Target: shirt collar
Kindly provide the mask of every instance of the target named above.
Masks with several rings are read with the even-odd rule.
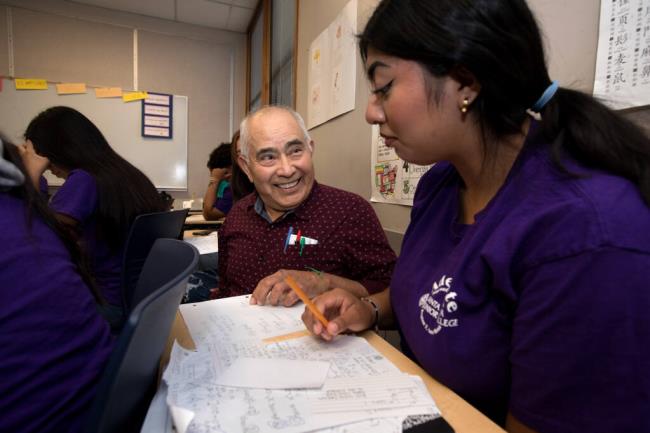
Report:
[[[256,195],[256,199],[253,206],[254,211],[262,218],[270,224],[281,222],[290,215],[295,215],[295,217],[299,219],[308,220],[308,209],[310,204],[313,200],[312,198],[316,195],[319,188],[318,184],[315,180],[307,199],[296,208],[287,211],[276,220],[272,221],[268,213],[265,209],[264,204],[258,193]]]

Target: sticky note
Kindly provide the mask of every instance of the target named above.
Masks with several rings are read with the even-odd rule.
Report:
[[[95,96],[98,98],[103,98],[122,97],[122,89],[119,87],[104,87],[100,88],[95,88]]]
[[[58,95],[59,94],[82,94],[86,93],[86,83],[60,83],[56,85]]]
[[[138,91],[140,92],[127,92],[122,94],[122,100],[125,102],[130,102],[138,100],[146,99],[147,97],[147,92],[143,91]]]
[[[27,78],[23,79],[17,78],[15,80],[15,86],[16,90],[48,90],[48,85],[46,79],[39,79]]]

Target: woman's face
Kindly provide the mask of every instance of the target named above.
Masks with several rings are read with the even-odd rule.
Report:
[[[448,76],[440,78],[434,77],[414,61],[406,60],[369,49],[365,67],[372,89],[366,112],[366,120],[370,123],[379,125],[381,134],[387,146],[394,148],[399,157],[409,162],[421,165],[427,165],[438,161],[452,160],[458,156],[467,128],[463,121],[465,116],[460,110],[466,93],[471,98],[468,88],[462,86],[459,82]]]

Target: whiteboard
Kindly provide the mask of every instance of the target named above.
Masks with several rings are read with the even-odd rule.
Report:
[[[63,105],[77,109],[92,121],[98,127],[114,150],[146,175],[158,189],[173,190],[187,190],[187,154],[188,97],[173,95],[173,139],[141,137],[142,101],[124,103],[121,98],[95,98],[94,88],[88,88],[87,94],[57,95],[55,84],[49,84],[49,90],[15,90],[13,80],[3,79],[0,95],[0,131],[17,144],[24,143],[23,134],[30,121],[41,111],[52,106]],[[46,176],[50,185],[62,185],[62,180],[53,176],[47,171]]]

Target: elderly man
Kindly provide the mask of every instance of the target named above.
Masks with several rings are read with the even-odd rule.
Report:
[[[212,293],[213,298],[253,293],[251,303],[292,305],[298,298],[285,283],[283,277],[288,273],[295,278],[311,297],[335,287],[343,288],[361,297],[383,289],[388,286],[396,258],[388,243],[377,218],[368,202],[355,194],[319,184],[315,181],[313,161],[314,143],[311,139],[300,116],[290,108],[270,106],[248,115],[241,124],[241,154],[237,162],[255,186],[256,193],[247,196],[234,205],[219,233],[219,286]]]

